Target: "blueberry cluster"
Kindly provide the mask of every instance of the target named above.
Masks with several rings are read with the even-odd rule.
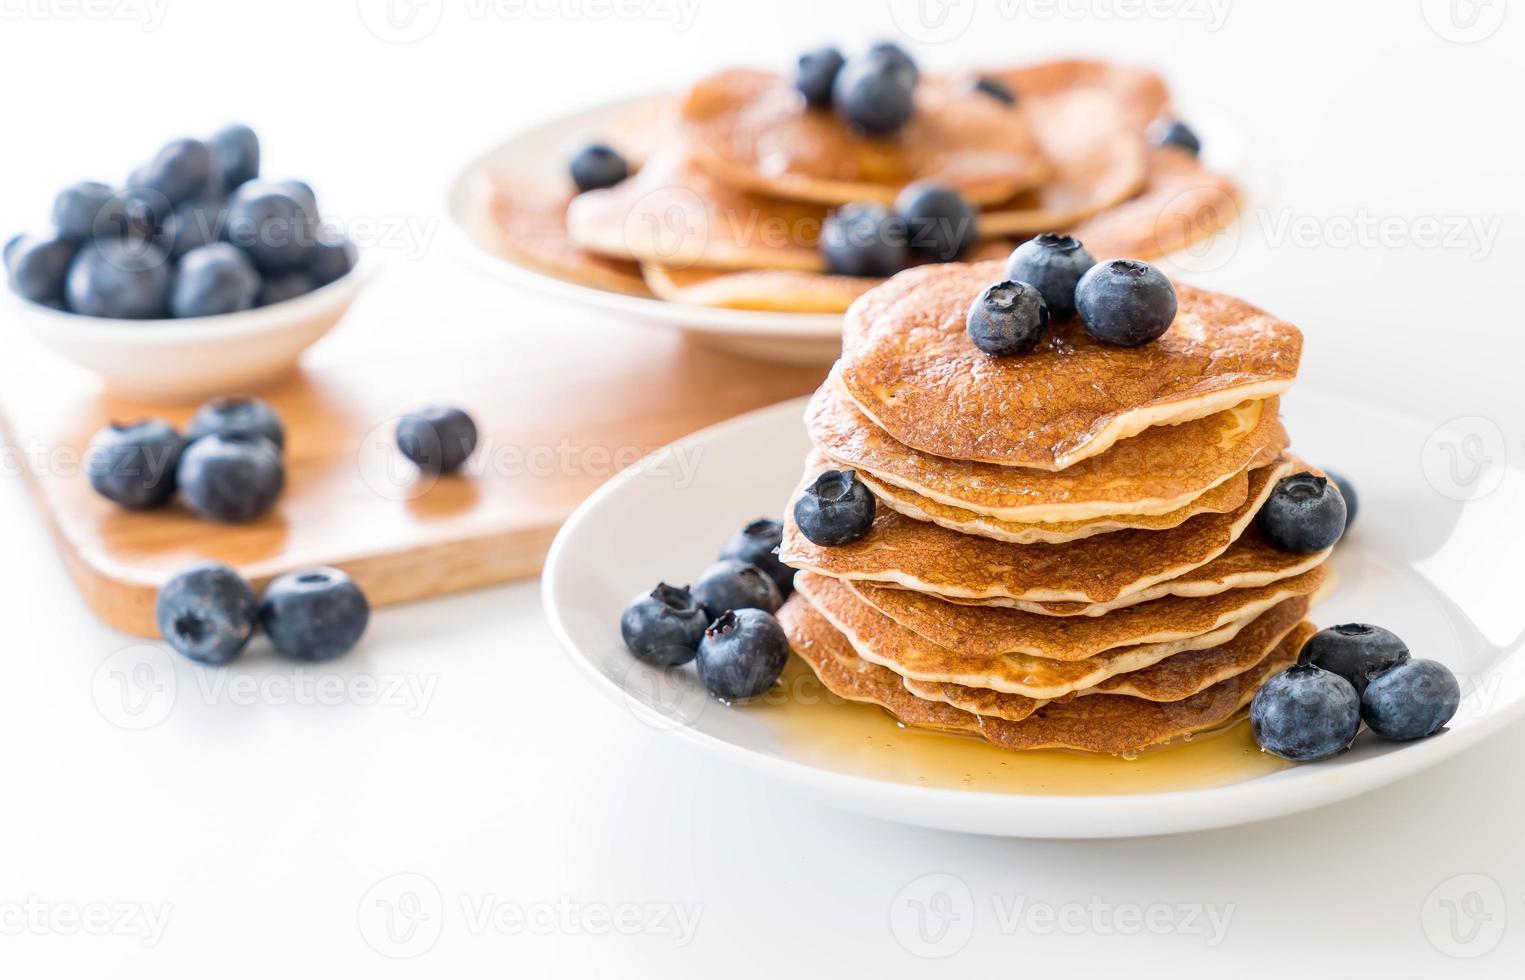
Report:
[[[1376,736],[1400,742],[1429,737],[1441,730],[1454,715],[1460,704],[1460,686],[1451,670],[1436,661],[1412,659],[1407,646],[1392,631],[1366,624],[1344,624],[1319,631],[1302,649],[1298,664],[1269,680],[1252,700],[1250,716],[1253,734],[1262,749],[1294,762],[1310,762],[1330,758],[1348,749],[1364,723]]]
[[[914,92],[921,75],[914,61],[900,46],[890,42],[878,42],[863,54],[848,61],[836,47],[826,47],[804,53],[798,57],[795,74],[795,87],[810,108],[832,108],[846,121],[868,135],[878,137],[889,136],[900,130],[909,120],[913,112]]]
[[[728,541],[719,556],[691,588],[662,583],[632,600],[622,613],[620,624],[623,642],[637,659],[656,666],[675,667],[695,660],[699,678],[714,696],[728,702],[756,697],[767,691],[778,679],[788,659],[789,647],[783,630],[773,615],[792,590],[794,570],[781,562],[776,552],[782,540],[782,525],[776,520],[760,519],[748,524]]]
[[[220,562],[204,561],[184,569],[161,588],[156,601],[156,620],[162,636],[173,648],[192,660],[217,666],[231,661],[242,652],[260,627],[280,654],[303,662],[332,660],[355,647],[368,625],[370,606],[362,590],[350,576],[337,568],[321,567],[292,571],[271,581],[259,599],[249,582],[233,568]]]
[[[166,144],[120,188],[93,181],[68,186],[55,197],[49,233],[14,236],[3,250],[11,290],[29,301],[86,316],[121,319],[185,318],[225,314],[273,304],[302,295],[345,276],[355,265],[356,249],[345,237],[321,227],[314,191],[304,182],[259,180],[260,143],[252,128],[232,124],[205,141],[186,137]]]
[[[827,216],[821,230],[820,247],[830,272],[839,275],[882,278],[891,276],[918,262],[952,262],[965,255],[977,238],[977,212],[953,189],[927,182],[917,182],[906,186],[897,197],[892,209],[876,203],[855,203],[844,205]]]

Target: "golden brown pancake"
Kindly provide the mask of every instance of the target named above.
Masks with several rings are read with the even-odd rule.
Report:
[[[1004,275],[998,262],[909,269],[857,300],[847,312],[840,375],[843,388],[867,417],[900,443],[940,457],[1061,471],[1151,427],[1200,419],[1246,401],[1271,397],[1288,387],[1296,375],[1303,340],[1298,329],[1239,299],[1176,284],[1179,307],[1173,326],[1157,340],[1134,349],[1095,342],[1077,320],[1053,326],[1035,351],[1019,356],[993,358],[976,348],[965,332],[966,312],[981,291]]]
[[[809,109],[791,83],[776,73],[729,69],[701,81],[689,90],[680,109],[686,135],[692,138],[695,161],[723,183],[776,197],[833,204],[867,201],[890,203],[905,184],[922,179],[953,188],[975,205],[1003,201],[1046,180],[1049,168],[1030,132],[1024,113],[950,80],[923,77],[916,88],[914,114],[899,133],[875,139],[856,131],[828,109]]]
[[[1188,249],[1239,221],[1241,193],[1230,179],[1207,171],[1192,154],[1173,147],[1149,149],[1148,177],[1140,195],[1077,224],[1071,231],[1099,259],[1123,257],[1150,259]]]
[[[793,520],[794,502],[824,467],[813,458],[788,507],[780,555],[784,563],[833,577],[893,584],[939,595],[978,599],[999,597],[1042,602],[1106,603],[1179,577],[1223,554],[1251,523],[1278,480],[1301,468],[1288,459],[1252,472],[1250,498],[1240,509],[1226,514],[1203,514],[1165,531],[1121,531],[1061,544],[1016,545],[964,534],[911,519],[888,508],[878,508],[868,535],[849,544],[832,547],[816,545],[802,534]]]
[[[1277,399],[1247,402],[1210,416],[1173,426],[1156,426],[1120,442],[1108,452],[1055,472],[950,460],[913,450],[888,436],[859,411],[854,403],[835,389],[836,373],[812,398],[804,419],[813,444],[835,462],[942,504],[1018,524],[1048,524],[1124,515],[1154,515],[1174,513],[1286,445],[1286,435],[1277,417],[1279,406]]]
[[[1098,116],[1086,120],[1086,124],[1112,129],[1124,129],[1142,138],[1155,121],[1170,114],[1170,96],[1164,80],[1155,72],[1101,61],[1070,59],[1043,62],[1031,65],[982,72],[982,76],[991,77],[1007,85],[1020,99],[1028,102],[1056,97],[1081,89],[1105,91],[1112,96],[1111,102],[1094,107]]]

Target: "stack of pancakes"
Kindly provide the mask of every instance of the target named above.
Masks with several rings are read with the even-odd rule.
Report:
[[[891,137],[871,138],[856,132],[828,109],[808,109],[788,78],[770,72],[731,69],[702,80],[677,99],[644,103],[598,136],[618,149],[638,172],[617,186],[575,195],[569,180],[496,173],[483,186],[492,242],[512,259],[548,274],[597,287],[708,306],[802,312],[839,312],[881,280],[831,274],[817,244],[822,224],[831,209],[854,202],[890,203],[908,183],[923,181],[951,187],[979,209],[979,241],[965,259],[1000,258],[1018,241],[1044,231],[1072,229],[1098,257],[1150,257],[1178,251],[1237,219],[1238,191],[1229,180],[1207,172],[1187,150],[1153,145],[1149,127],[1172,116],[1168,91],[1155,73],[1089,61],[1063,61],[987,72],[924,78],[917,88],[915,113],[904,129]],[[973,86],[978,77],[995,79],[1016,95],[1014,107]]]
[[[1177,284],[1179,311],[1170,331],[1154,342],[1132,350],[1098,344],[1078,322],[1057,323],[1032,353],[995,359],[977,350],[964,333],[965,311],[986,285],[1003,278],[999,263],[928,266],[901,274],[854,303],[846,316],[844,354],[806,411],[812,450],[796,499],[824,468],[855,471],[877,502],[872,530],[854,543],[829,548],[809,541],[788,515],[780,557],[798,570],[795,593],[779,614],[793,645],[831,690],[850,700],[878,703],[907,725],[974,733],[1006,748],[1062,748],[1123,754],[1234,720],[1266,679],[1292,663],[1312,628],[1303,619],[1324,582],[1327,551],[1300,556],[1275,550],[1257,532],[1254,518],[1279,479],[1311,468],[1288,453],[1277,397],[1294,379],[1302,349],[1299,330],[1240,300]]]

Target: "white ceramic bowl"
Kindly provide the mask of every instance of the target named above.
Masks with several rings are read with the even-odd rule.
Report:
[[[38,306],[4,290],[13,311],[39,342],[60,356],[99,375],[113,391],[144,401],[189,401],[259,385],[292,370],[302,352],[319,339],[341,319],[374,272],[374,261],[361,251],[355,267],[342,278],[305,295],[274,305],[230,314],[185,319],[121,320],[83,316]]]

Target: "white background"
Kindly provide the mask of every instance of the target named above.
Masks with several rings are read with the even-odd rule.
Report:
[[[353,688],[335,704],[306,704],[277,688],[246,701],[178,663],[176,699],[148,731],[123,729],[105,691],[135,642],[98,626],[73,590],[20,479],[0,479],[0,733],[5,791],[0,806],[0,974],[7,976],[176,976],[987,975],[1518,975],[1525,958],[1524,731],[1516,729],[1438,770],[1355,802],[1267,825],[1175,838],[1094,843],[1008,842],[917,831],[849,816],[790,796],[689,752],[594,695],[553,644],[531,582],[379,613],[362,648],[331,668],[337,678],[416,684],[400,705]],[[1342,356],[1354,389],[1403,386],[1427,413],[1432,374],[1520,363],[1520,270],[1525,262],[1519,96],[1525,89],[1525,10],[1484,5],[1470,28],[1467,0],[1369,2],[1036,0],[930,6],[896,2],[440,2],[419,4],[409,29],[388,28],[382,3],[0,0],[0,230],[41,223],[53,190],[76,178],[120,179],[164,139],[241,118],[264,137],[268,173],[309,178],[329,212],[391,230],[390,270],[379,292],[402,320],[447,332],[453,315],[583,324],[588,318],[460,273],[442,243],[440,198],[454,167],[521,126],[600,99],[676,86],[708,68],[742,61],[781,65],[814,42],[859,43],[909,30],[926,65],[994,63],[1060,53],[1097,53],[1161,67],[1186,101],[1218,107],[1243,121],[1273,176],[1228,256],[1196,279],[1249,297],[1306,328],[1310,360]],[[1230,923],[1220,942],[1192,928],[1130,934],[1109,919],[1153,906],[1209,906]],[[953,895],[951,932],[923,949],[901,915],[937,890]],[[68,919],[101,909],[169,915],[156,939]],[[1003,922],[1002,912],[1021,900],[1070,911],[1047,931]],[[472,921],[482,908],[556,915],[515,930]],[[258,656],[231,674],[279,683],[291,670]],[[596,917],[635,907],[645,932],[621,936]],[[1448,940],[1447,904],[1474,890],[1485,904],[1459,906],[1462,943]],[[1483,387],[1439,412],[1488,411]],[[675,934],[673,909],[699,919],[692,936]],[[415,930],[385,932],[385,902]],[[1520,419],[1500,419],[1518,453]]]

